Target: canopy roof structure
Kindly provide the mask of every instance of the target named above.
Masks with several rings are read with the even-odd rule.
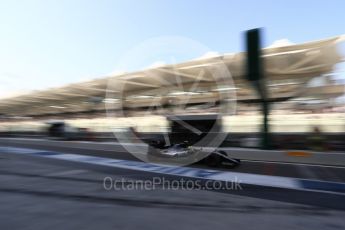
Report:
[[[235,92],[237,102],[248,102],[258,100],[257,95],[245,78],[245,53],[241,52],[201,59],[197,59],[178,64],[146,69],[141,71],[106,77],[90,81],[72,84],[57,88],[52,88],[14,97],[0,99],[0,114],[6,116],[31,116],[48,114],[71,113],[94,111],[105,111],[105,103],[120,104],[126,108],[138,108],[156,103],[161,103],[179,104],[186,96],[188,103],[192,104],[219,100],[219,95],[227,91]],[[300,96],[305,96],[316,91],[318,96],[335,96],[344,94],[343,87],[335,87],[331,86],[305,90],[307,82],[312,78],[332,72],[336,64],[344,60],[338,51],[337,44],[345,39],[345,35],[301,44],[270,47],[263,49],[266,81],[269,91],[269,97],[273,100],[283,100]],[[223,82],[232,83],[230,85]]]

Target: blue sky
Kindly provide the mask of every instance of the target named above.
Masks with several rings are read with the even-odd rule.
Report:
[[[280,0],[246,0],[236,1],[226,0],[125,0],[121,1],[113,0],[14,0],[0,1],[0,95],[26,90],[41,89],[92,78],[101,77],[118,69],[117,64],[128,51],[144,41],[153,37],[164,36],[180,36],[192,39],[205,45],[216,52],[237,52],[243,50],[243,30],[260,27],[265,27],[265,46],[276,40],[284,38],[296,43],[325,38],[345,33],[344,18],[345,1],[341,0],[292,0],[286,1]],[[180,62],[203,54],[197,51],[192,51],[186,55],[175,55],[175,61]],[[142,67],[134,65],[128,67],[127,72]],[[151,62],[159,61],[157,57],[151,57]]]

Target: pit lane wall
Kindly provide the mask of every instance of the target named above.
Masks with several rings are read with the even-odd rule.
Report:
[[[236,148],[227,147],[219,149],[226,152],[229,157],[238,158],[244,160],[269,161],[292,163],[298,163],[320,165],[325,165],[345,167],[345,152],[316,152],[304,150],[265,150],[245,148]],[[98,143],[100,142],[70,141],[59,141],[43,139],[13,138],[0,138],[0,145],[26,147],[32,147],[40,149],[55,148],[75,149],[82,150],[93,151],[91,150],[108,152],[119,159],[131,160],[135,157],[126,152],[126,145],[133,145],[145,147],[145,144],[138,143],[136,144],[130,143],[124,143],[122,144],[114,142]]]

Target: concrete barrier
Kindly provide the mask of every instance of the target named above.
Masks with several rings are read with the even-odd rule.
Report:
[[[345,166],[345,153],[341,152],[317,152],[302,150],[264,150],[256,149],[234,148],[222,148],[223,151],[226,152],[229,157],[232,157],[246,160],[269,161],[283,162],[296,163],[313,164],[324,165],[341,166]]]
[[[316,152],[301,150],[265,150],[245,148],[232,148],[219,148],[223,151],[226,152],[229,157],[237,158],[245,160],[267,161],[278,162],[313,164],[321,165],[340,166],[345,166],[345,152]],[[66,148],[91,150],[104,151],[108,151],[114,153],[119,152],[119,159],[123,158],[123,153],[127,152],[125,146],[128,145],[145,146],[145,144],[121,144],[114,142],[98,143],[100,142],[71,141],[59,141],[39,139],[15,138],[0,138],[0,145],[17,146],[24,146],[44,149],[46,147]]]

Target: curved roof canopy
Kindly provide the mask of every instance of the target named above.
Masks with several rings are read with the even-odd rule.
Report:
[[[69,112],[83,112],[93,110],[104,110],[104,103],[116,103],[120,94],[126,107],[137,107],[152,105],[153,98],[160,96],[160,102],[168,101],[172,98],[182,98],[188,95],[190,103],[196,103],[212,99],[216,100],[221,92],[228,90],[235,90],[238,101],[257,100],[257,95],[246,81],[245,76],[245,52],[222,55],[210,58],[198,59],[178,64],[165,66],[114,76],[109,76],[99,79],[67,85],[63,87],[49,89],[41,91],[37,91],[24,95],[0,99],[0,114],[11,116],[28,116],[44,114],[53,114]],[[263,49],[263,55],[265,67],[265,74],[269,88],[269,94],[271,98],[287,98],[297,96],[301,93],[307,82],[311,78],[326,74],[332,71],[335,65],[343,60],[337,50],[337,44],[345,39],[344,35],[323,40],[294,45],[274,46]],[[232,87],[222,87],[222,82],[227,81],[228,75],[224,74],[224,68],[232,77]],[[105,96],[108,91],[108,97]],[[178,100],[174,100],[176,104]]]

